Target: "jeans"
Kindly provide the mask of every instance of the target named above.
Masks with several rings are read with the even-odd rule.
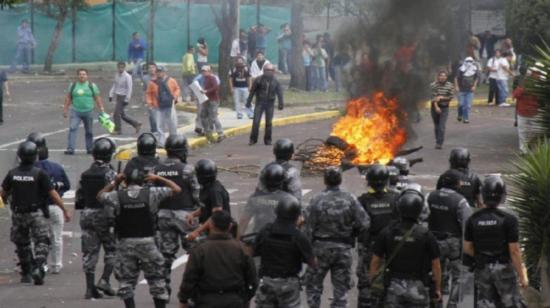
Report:
[[[198,130],[203,131],[204,129],[201,118],[201,114],[202,104],[199,103],[197,99],[196,104],[196,111],[195,126],[195,130],[198,131]]]
[[[532,139],[536,136],[536,122],[537,122],[535,117],[526,117],[518,115],[517,118],[518,125],[517,126],[520,152],[523,154],[527,153],[529,149],[529,143],[533,141]]]
[[[81,120],[84,124],[85,136],[86,148],[87,152],[91,152],[93,145],[93,111],[85,112],[78,112],[71,108],[70,117],[70,122],[68,138],[68,145],[67,150],[74,151],[76,147],[76,136]]]
[[[308,91],[312,91],[313,89],[314,76],[313,75],[313,68],[311,65],[307,65],[306,67],[305,65],[305,70],[306,86],[306,90]]]
[[[56,205],[49,205],[49,212],[50,216],[49,220],[50,240],[51,243],[50,246],[52,266],[51,267],[53,271],[59,271],[63,266],[62,262],[63,246],[63,238],[62,233],[64,225],[64,218],[63,211]]]
[[[492,78],[489,78],[489,85],[488,102],[489,104],[493,102],[495,98],[497,103],[499,102],[499,94],[498,90],[497,83],[496,79]]]
[[[460,91],[458,97],[459,102],[458,111],[458,117],[464,120],[465,121],[469,121],[469,115],[471,110],[474,93],[472,91],[464,92]]]
[[[22,71],[25,72],[29,71],[29,65],[31,61],[32,47],[31,45],[25,44],[18,44],[17,46],[16,53],[14,59],[10,68],[10,71],[15,71],[18,64],[22,64]]]
[[[238,118],[242,118],[243,112],[250,118],[253,118],[253,113],[251,109],[245,107],[246,101],[248,97],[249,93],[248,88],[234,88],[233,97],[235,106],[235,110]]]
[[[449,108],[447,107],[443,107],[445,108],[440,108],[441,112],[437,113],[433,107],[431,110],[431,115],[434,123],[434,127],[436,142],[437,145],[443,145],[445,133],[447,118],[448,118]]]
[[[497,94],[498,92],[497,99],[497,104],[499,105],[505,103],[508,95],[508,84],[507,80],[496,80],[497,86]]]
[[[312,67],[313,71],[313,77],[314,75],[313,82],[313,90],[326,91],[327,89],[326,68],[324,67],[314,66]]]
[[[133,59],[132,62],[134,66],[133,65],[132,72],[132,76],[133,78],[137,78],[143,74],[141,74],[142,69],[143,59]]]
[[[155,109],[156,114],[156,118],[158,133],[157,132],[158,138],[159,146],[164,147],[165,139],[167,138],[166,133],[167,129],[170,135],[174,135],[177,134],[177,115],[175,105],[170,108],[161,108]]]
[[[284,74],[288,74],[289,68],[289,64],[288,66],[289,61],[290,49],[284,48],[279,48],[279,52],[278,69]]]
[[[158,127],[156,119],[156,114],[155,109],[151,108],[148,108],[148,115],[150,127],[150,132],[153,133],[158,133]]]
[[[338,92],[340,91],[341,86],[341,82],[343,67],[338,65],[339,66],[335,65],[334,67],[333,65],[334,75],[333,79],[335,86],[335,91]]]
[[[223,128],[220,121],[219,122],[218,113],[219,101],[210,101],[210,100],[203,103],[201,107],[200,115],[202,126],[206,135],[209,136],[215,128],[215,130],[219,136],[224,135]]]
[[[259,133],[259,128],[262,116],[265,111],[265,124],[264,143],[271,143],[272,139],[272,121],[274,114],[274,102],[257,102],[255,107],[254,112],[253,124],[250,136],[250,142],[257,142]]]
[[[122,120],[123,120],[128,123],[135,128],[140,124],[139,122],[130,116],[126,114],[125,110],[125,106],[129,103],[125,102],[126,96],[118,95],[116,95],[116,102],[114,114],[113,118],[115,126],[115,131],[119,133],[122,133]]]

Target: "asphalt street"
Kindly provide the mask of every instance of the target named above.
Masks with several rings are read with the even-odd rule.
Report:
[[[422,157],[424,162],[413,167],[411,178],[423,185],[426,191],[433,190],[437,177],[447,169],[449,151],[456,146],[467,146],[472,154],[472,168],[480,174],[499,173],[508,174],[513,171],[509,161],[514,157],[517,147],[516,131],[513,125],[513,108],[478,107],[473,109],[471,123],[467,125],[455,122],[456,110],[451,112],[447,129],[447,137],[443,150],[434,150],[433,126],[428,111],[422,111],[422,121],[414,125],[418,139],[409,141],[405,148],[422,145],[425,149],[410,156],[411,158]],[[16,258],[13,245],[9,239],[10,220],[8,209],[0,209],[0,275],[0,308],[15,307],[121,307],[121,302],[116,298],[88,301],[83,300],[84,290],[84,277],[81,264],[79,214],[73,211],[73,220],[65,225],[64,267],[60,275],[48,275],[44,286],[21,285],[16,271]],[[17,93],[24,88],[28,91],[23,98],[15,96],[13,101],[6,106],[10,116],[0,128],[0,172],[2,176],[15,164],[15,150],[19,140],[24,138],[32,130],[46,132],[52,160],[59,162],[65,167],[72,184],[76,186],[80,173],[86,169],[91,162],[91,157],[82,153],[72,156],[63,155],[66,144],[68,121],[61,117],[63,93],[68,84],[46,81],[37,86],[17,83],[12,86],[12,92]],[[220,168],[220,179],[231,194],[232,214],[237,219],[247,199],[256,186],[258,168],[272,160],[271,148],[260,144],[248,147],[248,136],[237,136],[227,139],[223,143],[208,146],[191,152],[189,161],[193,163],[202,158],[210,158],[216,161]],[[288,137],[298,144],[310,138],[327,138],[334,120],[326,120],[274,129],[274,139]],[[344,187],[353,193],[360,194],[365,191],[365,182],[356,169],[345,172]],[[312,195],[323,189],[322,178],[313,176],[302,178],[306,205]],[[145,284],[139,284],[136,290],[136,301],[139,307],[149,307],[153,304]],[[173,272],[173,289],[177,289],[181,280],[186,258],[182,256]],[[137,101],[130,113],[145,122],[145,112]],[[128,127],[125,135],[116,142],[122,144],[133,141],[136,136]],[[331,288],[327,278],[322,307],[328,307]],[[74,190],[64,196],[69,208],[73,209]],[[354,288],[350,293],[350,307],[355,306],[356,292]],[[83,150],[83,130],[78,135],[79,148]],[[99,87],[106,88],[106,81],[98,79]],[[177,307],[175,295],[168,307]],[[182,116],[180,124],[185,125],[190,120]],[[95,124],[96,133],[101,135],[100,128]]]

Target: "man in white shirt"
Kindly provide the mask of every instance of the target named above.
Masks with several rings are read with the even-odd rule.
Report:
[[[269,60],[265,59],[264,53],[260,51],[259,50],[256,54],[256,59],[251,63],[250,70],[250,74],[253,79],[253,80],[263,75],[263,68],[268,64],[270,64]]]
[[[513,71],[510,68],[510,64],[506,54],[498,60],[498,66],[496,70],[496,79],[498,91],[498,98],[497,105],[500,107],[509,107],[510,105],[506,101],[508,94],[508,78],[514,75]]]
[[[126,72],[126,65],[124,62],[120,62],[116,65],[118,70],[115,76],[114,81],[109,93],[109,102],[113,102],[113,96],[115,96],[115,103],[116,101],[114,116],[115,129],[113,133],[114,135],[118,135],[122,134],[121,120],[123,120],[135,128],[136,135],[140,131],[142,124],[130,116],[126,114],[125,109],[131,99],[133,83],[131,75]]]
[[[501,51],[497,49],[494,56],[490,58],[487,62],[486,69],[488,73],[489,83],[488,104],[492,104],[494,100],[496,105],[499,103],[499,94],[497,84],[497,70],[499,65],[501,57]]]

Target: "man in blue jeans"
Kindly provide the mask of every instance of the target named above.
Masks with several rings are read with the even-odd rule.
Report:
[[[23,20],[20,25],[17,29],[17,37],[18,35],[16,54],[10,68],[10,72],[15,72],[17,64],[22,64],[22,72],[26,73],[29,72],[29,66],[31,59],[32,49],[34,49],[36,45],[36,42],[27,20]]]
[[[479,80],[479,67],[472,57],[467,57],[459,69],[455,81],[455,88],[458,93],[459,106],[458,107],[458,121],[467,124],[469,123],[469,116],[475,91]]]
[[[86,147],[87,154],[91,154],[93,143],[93,130],[94,106],[95,104],[100,112],[104,112],[103,102],[100,96],[100,92],[97,85],[88,81],[88,71],[82,68],[77,70],[78,80],[70,85],[67,94],[65,101],[63,115],[65,118],[69,117],[70,110],[70,122],[67,151],[63,152],[67,155],[74,155],[76,146],[76,136],[81,121],[83,122],[85,131]]]

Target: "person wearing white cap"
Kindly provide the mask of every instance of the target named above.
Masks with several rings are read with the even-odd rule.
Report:
[[[467,57],[459,68],[458,73],[455,79],[455,88],[458,93],[458,98],[459,102],[458,109],[458,121],[467,124],[469,123],[469,116],[475,91],[479,80],[479,66],[472,57]]]

